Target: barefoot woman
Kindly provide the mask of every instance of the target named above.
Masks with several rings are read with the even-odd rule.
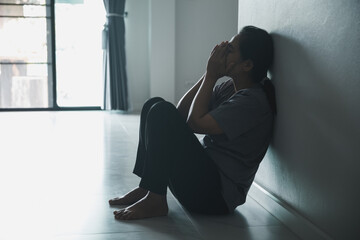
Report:
[[[270,81],[267,77],[267,72],[272,63],[273,53],[273,46],[271,36],[265,31],[255,27],[249,26],[242,29],[240,33],[232,38],[230,42],[226,41],[216,46],[211,53],[207,65],[206,72],[200,80],[185,94],[176,107],[160,98],[152,98],[145,103],[141,112],[140,127],[140,135],[136,162],[133,172],[141,178],[139,186],[123,196],[109,200],[110,205],[130,205],[114,213],[116,219],[128,220],[167,215],[168,209],[166,195],[168,187],[180,203],[189,211],[207,214],[225,214],[233,212],[235,208],[245,202],[247,193],[253,181],[259,165],[267,150],[272,133],[273,117],[276,111],[274,90]],[[215,87],[217,80],[228,75],[231,79]],[[193,133],[201,133],[206,135],[200,142]]]

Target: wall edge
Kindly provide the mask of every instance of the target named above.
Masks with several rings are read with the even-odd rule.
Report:
[[[252,198],[271,214],[287,227],[291,231],[295,234],[302,239],[311,240],[331,240],[333,239],[317,227],[317,226],[301,215],[289,206],[283,201],[278,198],[266,190],[257,183],[253,182],[248,194]]]

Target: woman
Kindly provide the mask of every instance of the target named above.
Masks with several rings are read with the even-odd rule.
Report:
[[[166,198],[167,186],[184,207],[190,211],[207,214],[225,214],[233,212],[237,206],[243,204],[258,167],[266,152],[270,141],[272,131],[273,117],[276,111],[274,90],[273,86],[267,77],[267,72],[272,63],[273,53],[273,45],[271,36],[264,30],[251,26],[247,26],[242,29],[239,34],[215,47],[211,53],[207,65],[206,72],[198,82],[187,92],[179,102],[177,108],[160,98],[152,98],[145,103],[141,112],[140,127],[140,136],[135,167],[133,172],[141,178],[139,186],[123,196],[109,200],[110,205],[131,205],[114,213],[116,219],[126,220],[168,215],[168,208]],[[231,79],[215,87],[217,80],[228,75]],[[194,133],[206,134],[200,143]]]

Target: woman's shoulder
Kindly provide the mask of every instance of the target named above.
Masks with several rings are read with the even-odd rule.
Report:
[[[225,91],[228,90],[233,90],[234,86],[233,88],[233,84],[232,79],[229,79],[225,81],[220,83],[221,84],[216,85],[215,90],[219,92]]]
[[[264,91],[261,86],[259,87],[258,87],[242,89],[237,92],[228,100],[230,100],[234,102],[240,102],[253,105],[254,106],[258,107],[262,106],[263,107],[267,107],[268,103],[266,95]]]
[[[212,97],[212,108],[214,108],[218,106],[222,103],[226,101],[235,93],[231,78],[228,80],[217,85],[216,86],[214,89]]]

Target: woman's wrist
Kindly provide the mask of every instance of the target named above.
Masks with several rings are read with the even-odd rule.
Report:
[[[209,71],[207,71],[204,78],[204,81],[216,83],[216,81],[218,80],[218,76],[217,78],[216,73],[213,73]]]

